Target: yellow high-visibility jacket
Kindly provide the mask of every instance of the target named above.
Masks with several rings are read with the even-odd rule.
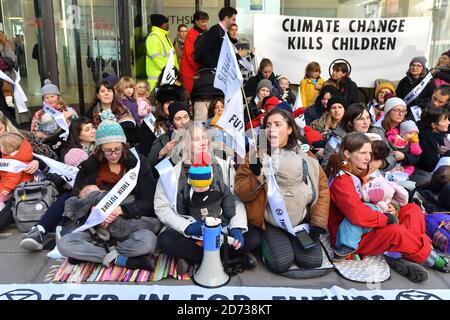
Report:
[[[172,42],[167,38],[168,31],[162,29],[158,27],[152,26],[152,32],[148,36],[146,40],[146,71],[147,77],[150,87],[150,91],[153,90],[157,83],[158,78],[166,64],[167,64],[170,51],[173,47]],[[175,67],[179,70],[177,58],[174,53],[175,63]]]

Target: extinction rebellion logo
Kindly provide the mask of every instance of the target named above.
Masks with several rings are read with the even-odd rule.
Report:
[[[283,214],[283,210],[279,208],[278,207],[275,211],[275,212],[278,216],[282,216]]]
[[[41,300],[41,294],[38,292],[34,290],[28,289],[18,289],[10,291],[9,291],[0,295],[0,301],[5,300],[15,301],[16,300]]]

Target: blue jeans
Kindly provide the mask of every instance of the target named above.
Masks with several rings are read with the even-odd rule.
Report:
[[[365,228],[358,226],[354,225],[345,217],[339,226],[336,238],[336,249],[344,245],[354,249],[358,249],[359,243],[363,235],[371,231],[373,228]],[[374,205],[369,203],[364,203],[373,209],[377,211],[382,211],[378,207]]]
[[[46,232],[54,232],[59,223],[62,219],[64,211],[64,206],[67,199],[71,196],[71,192],[66,192],[59,195],[55,202],[53,202],[37,224],[35,225],[40,225],[44,228]]]

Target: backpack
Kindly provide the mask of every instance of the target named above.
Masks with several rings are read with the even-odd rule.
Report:
[[[203,61],[202,55],[203,51],[204,43],[205,36],[204,35],[205,32],[201,33],[199,33],[194,44],[194,61],[199,64],[201,64]]]
[[[450,214],[437,214],[429,214],[425,216],[426,226],[426,232],[432,240],[433,245],[440,253],[450,254],[449,238],[450,238]]]
[[[17,228],[20,232],[25,233],[29,231],[42,217],[50,206],[56,199],[58,195],[58,192],[54,184],[50,181],[40,181],[36,182],[22,182],[14,189],[12,211],[14,220]]]

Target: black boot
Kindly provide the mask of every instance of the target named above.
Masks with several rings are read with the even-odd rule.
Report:
[[[126,268],[131,269],[139,269],[151,271],[154,271],[156,267],[151,257],[151,255],[144,255],[142,256],[128,258],[126,264]]]

